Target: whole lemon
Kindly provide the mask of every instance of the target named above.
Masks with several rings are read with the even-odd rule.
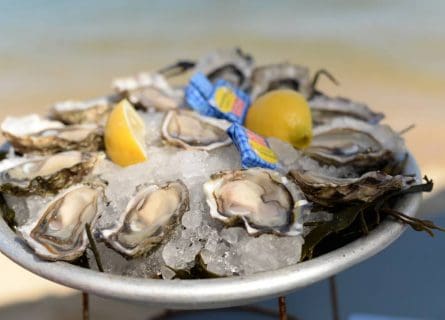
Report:
[[[261,96],[253,102],[246,116],[245,126],[249,129],[265,137],[274,137],[290,143],[297,148],[302,148],[306,147],[311,143],[312,137],[312,117],[309,105],[305,98],[296,91],[288,89],[280,89],[271,91]]]

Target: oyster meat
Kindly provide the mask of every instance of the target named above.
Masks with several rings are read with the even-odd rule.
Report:
[[[291,170],[289,174],[300,187],[308,199],[313,202],[325,206],[333,206],[344,203],[349,203],[354,201],[371,202],[388,192],[401,190],[415,183],[416,181],[415,177],[400,175],[392,176],[380,171],[374,171],[368,172],[357,178],[339,178],[327,176],[313,171],[295,170]]]
[[[163,75],[156,73],[141,73],[135,77],[132,77],[117,79],[113,82],[113,87],[115,91],[124,96],[134,105],[138,108],[146,111],[148,110],[155,109],[159,111],[166,111],[178,108],[182,103],[184,94],[182,90],[172,88]]]
[[[287,178],[272,170],[253,168],[248,170],[226,171],[212,175],[211,180],[204,184],[204,189],[207,199],[207,203],[210,208],[210,215],[214,218],[222,221],[227,225],[233,225],[241,221],[249,234],[273,233],[279,235],[296,236],[302,233],[302,220],[308,209],[308,203],[298,186]]]
[[[328,124],[320,126],[314,128],[312,142],[310,146],[303,150],[305,154],[323,163],[339,166],[350,165],[363,169],[368,168],[379,168],[399,158],[405,151],[403,139],[388,126],[384,125],[371,125],[365,122],[346,117],[343,117],[335,119]]]
[[[231,138],[227,135],[226,130],[230,125],[227,121],[208,117],[202,116],[195,112],[187,110],[177,110],[173,111],[169,111],[165,118],[161,129],[163,138],[170,143],[187,149],[192,149],[205,150],[209,151],[232,143]]]
[[[51,107],[50,116],[52,119],[60,121],[66,124],[83,124],[87,123],[104,124],[115,103],[119,102],[119,95],[112,95],[86,101],[66,101],[57,103]]]
[[[50,154],[65,151],[69,151],[73,150],[94,152],[103,149],[103,128],[95,124],[74,125],[66,126],[61,122],[47,120],[36,115],[21,117],[22,118],[9,117],[2,123],[1,128],[4,136],[11,144],[17,152],[25,154],[27,153]]]
[[[207,76],[211,81],[215,81],[219,79],[223,79],[242,89],[247,88],[252,72],[254,62],[252,57],[238,48],[234,48],[229,50],[217,50],[199,59],[195,67],[196,71],[201,72]]]
[[[254,101],[260,96],[272,90],[285,88],[288,89],[292,89],[298,91],[307,98],[312,94],[311,80],[308,68],[296,65],[285,63],[278,64],[268,65],[255,68],[252,74],[250,92],[252,101]]]
[[[0,162],[0,191],[19,196],[31,195],[33,194],[44,195],[54,193],[61,189],[69,187],[74,184],[79,182],[92,171],[99,158],[103,158],[103,154],[93,153],[84,153],[76,151],[69,151],[44,157],[19,158],[9,159]]]
[[[103,237],[110,246],[123,255],[130,257],[141,255],[145,253],[161,243],[175,224],[178,224],[184,212],[188,211],[189,207],[189,193],[187,187],[179,180],[159,185],[151,185],[143,187],[136,194],[129,202],[126,208],[119,217],[118,221],[112,228],[108,229],[102,230]]]
[[[384,114],[374,112],[365,104],[357,102],[341,97],[329,97],[322,94],[318,94],[309,100],[309,104],[312,112],[313,121],[315,125],[322,125],[331,122],[334,118],[341,117],[351,117],[372,124],[377,124],[384,118]]]
[[[103,208],[103,190],[96,186],[76,185],[60,193],[39,212],[38,218],[18,228],[19,233],[30,247],[43,259],[56,261],[61,260],[68,261],[72,261],[82,256],[88,244],[87,234],[85,229],[86,223],[93,227]]]

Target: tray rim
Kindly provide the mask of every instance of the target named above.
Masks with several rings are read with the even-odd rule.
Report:
[[[4,220],[0,218],[0,251],[6,256],[20,266],[37,275],[62,285],[107,298],[144,303],[172,309],[208,309],[243,305],[287,294],[327,278],[345,270],[373,256],[387,247],[401,235],[406,228],[404,224],[391,220],[387,220],[383,222],[366,236],[358,239],[338,249],[306,262],[272,271],[263,272],[252,275],[218,279],[188,280],[162,280],[133,278],[109,274],[103,274],[93,270],[84,269],[64,262],[49,262],[39,259],[7,225]],[[396,208],[411,216],[415,216],[422,199],[422,194],[410,194],[400,199],[396,204]],[[405,173],[416,174],[417,178],[421,179],[420,171],[414,158],[410,152]]]

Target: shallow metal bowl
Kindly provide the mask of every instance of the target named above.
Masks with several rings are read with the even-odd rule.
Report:
[[[34,255],[15,233],[9,229],[4,220],[0,218],[0,250],[13,261],[37,275],[66,286],[101,296],[131,301],[137,301],[169,308],[192,309],[201,309],[225,307],[247,304],[289,293],[329,277],[371,257],[384,249],[400,236],[405,229],[403,224],[387,219],[368,235],[357,240],[341,248],[309,261],[278,270],[260,273],[250,276],[205,280],[175,280],[169,281],[163,280],[141,279],[105,274],[81,268],[67,263],[59,262],[54,263],[43,261]],[[412,194],[400,199],[396,205],[397,209],[411,216],[415,215],[421,201],[421,194]],[[416,174],[420,179],[420,172],[414,159],[410,154],[405,173]]]

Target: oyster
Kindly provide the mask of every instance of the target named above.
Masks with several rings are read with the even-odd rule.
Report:
[[[106,242],[117,251],[125,256],[132,257],[143,254],[161,243],[164,238],[175,224],[179,222],[184,212],[188,211],[189,207],[189,193],[187,187],[179,180],[159,185],[151,185],[143,187],[129,202],[125,210],[120,216],[116,224],[110,229],[102,230],[102,234]]]
[[[58,121],[52,121],[44,119],[36,115],[31,115],[19,118],[9,117],[2,123],[1,128],[4,136],[19,153],[29,153],[50,154],[62,151],[78,150],[79,151],[97,151],[103,149],[103,129],[99,126],[95,124],[74,125],[66,126],[62,123]]]
[[[88,244],[88,240],[85,228],[87,223],[93,227],[102,210],[103,198],[103,191],[101,188],[84,185],[76,185],[59,194],[40,211],[37,218],[18,228],[18,231],[29,246],[34,250],[36,254],[45,259],[55,261],[59,260],[72,261],[82,256]]]
[[[141,73],[135,77],[132,77],[117,79],[113,82],[113,88],[119,93],[127,98],[136,107],[146,111],[151,109],[155,109],[161,111],[165,111],[178,108],[181,104],[183,99],[183,90],[180,90],[172,88],[163,75],[156,73]]]
[[[382,195],[388,192],[401,190],[415,183],[416,181],[415,177],[399,175],[393,176],[387,174],[383,172],[377,171],[368,172],[357,178],[337,178],[324,175],[314,171],[291,170],[290,175],[303,191],[307,198],[313,202],[325,206],[334,206],[338,204],[351,202],[354,201],[371,202]]]
[[[21,196],[34,194],[43,195],[50,193],[54,193],[59,190],[80,182],[84,176],[88,175],[93,169],[101,155],[94,153],[84,153],[76,151],[70,151],[44,157],[19,158],[3,160],[0,164],[0,192],[6,192],[10,194]]]
[[[242,89],[247,88],[250,77],[252,73],[253,65],[253,58],[238,48],[234,48],[229,50],[217,50],[201,58],[197,63],[195,69],[196,71],[204,73],[211,81],[215,81],[219,79],[223,79]]]
[[[334,119],[334,118],[347,116],[372,124],[377,124],[384,118],[384,114],[374,112],[366,105],[362,103],[352,101],[342,97],[336,97],[332,98],[322,94],[318,94],[309,100],[309,104],[312,112],[313,121],[315,125],[319,125],[328,123]]]
[[[297,185],[277,172],[265,169],[254,168],[245,170],[225,171],[212,175],[211,180],[204,184],[204,190],[210,210],[210,215],[214,218],[222,221],[227,225],[233,225],[240,221],[244,223],[246,229],[249,234],[271,233],[292,236],[300,235],[302,231],[302,219],[308,208],[308,203]]]
[[[306,97],[309,97],[312,93],[312,87],[311,80],[308,68],[297,65],[293,65],[286,63],[276,64],[263,66],[255,68],[252,74],[251,81],[251,86],[250,90],[252,101],[269,91],[283,88],[292,89],[298,91]]]
[[[345,165],[350,165],[362,168],[378,168],[399,158],[405,151],[403,139],[393,131],[389,126],[383,125],[371,125],[365,122],[346,117],[335,118],[331,123],[314,128],[312,142],[310,146],[303,150],[305,154],[323,163],[340,166]]]
[[[169,111],[166,116],[162,126],[162,135],[164,139],[173,144],[187,149],[212,150],[233,143],[225,131],[231,124],[223,120],[202,116],[195,112],[186,110],[176,110],[174,111]]]
[[[50,116],[52,119],[60,121],[66,124],[82,124],[89,123],[104,124],[115,103],[117,103],[119,99],[118,94],[113,96],[108,96],[86,101],[66,101],[57,103],[51,107]]]

